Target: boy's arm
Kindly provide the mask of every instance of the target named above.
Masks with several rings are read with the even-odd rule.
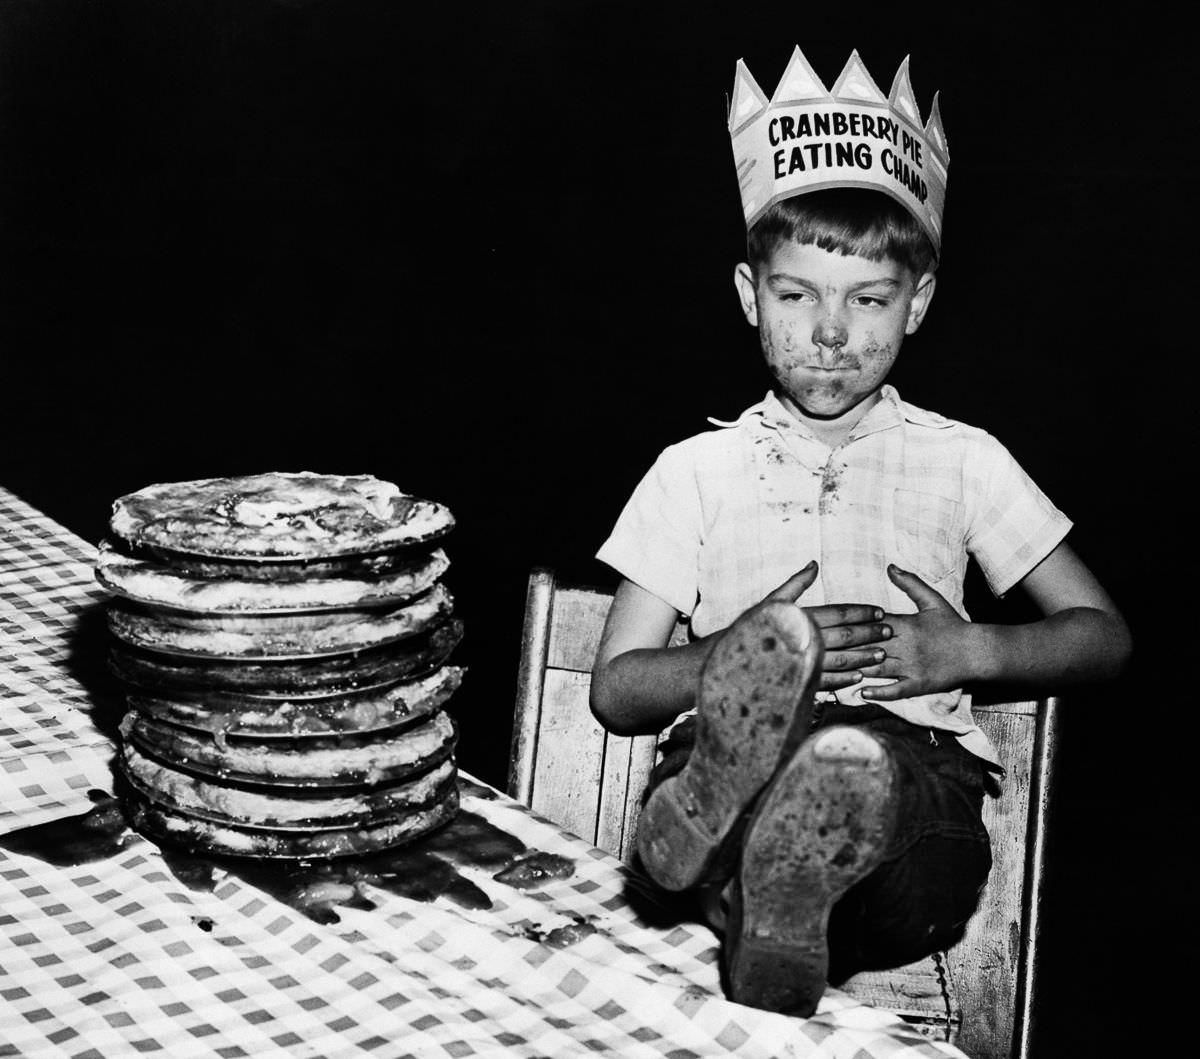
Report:
[[[1067,544],[1061,543],[1019,583],[1046,617],[1038,621],[1019,625],[975,624],[962,619],[942,596],[914,574],[890,566],[889,577],[919,606],[916,615],[887,615],[893,631],[884,663],[864,670],[865,675],[896,678],[896,683],[863,689],[864,698],[885,701],[952,689],[968,682],[1000,682],[1042,688],[1048,690],[1111,679],[1122,671],[1131,653],[1131,637],[1122,616],[1099,582]]]
[[[633,582],[623,578],[618,587],[607,618],[593,668],[590,696],[593,713],[608,730],[627,735],[659,732],[692,705],[699,673],[716,637],[711,636],[674,648],[666,648],[679,616],[674,607]]]
[[[663,731],[681,713],[693,707],[702,666],[720,633],[714,633],[688,644],[668,649],[667,645],[679,614],[670,604],[625,578],[617,589],[602,636],[592,674],[591,707],[598,720],[609,730],[625,736]],[[866,666],[883,656],[882,641],[888,636],[881,609],[870,605],[846,604],[804,608],[821,631],[825,650],[820,688],[830,690],[858,683]],[[795,603],[817,578],[818,566],[813,561],[761,601]]]

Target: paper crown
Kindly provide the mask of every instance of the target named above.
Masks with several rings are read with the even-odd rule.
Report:
[[[797,46],[771,100],[762,91],[741,59],[738,63],[729,126],[747,229],[774,203],[799,194],[832,187],[856,187],[883,191],[906,207],[925,229],[939,255],[949,156],[936,95],[927,121],[923,127],[908,73],[909,57],[902,60],[888,96],[883,94],[854,50],[831,91],[826,89]]]

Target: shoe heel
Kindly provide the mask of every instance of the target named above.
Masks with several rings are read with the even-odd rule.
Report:
[[[827,929],[831,908],[846,890],[880,863],[895,825],[894,770],[885,746],[860,728],[830,728],[812,736],[779,772],[763,796],[746,832],[725,949],[727,979],[732,999],[749,1005],[806,1017],[814,1012],[824,991],[828,969]]]
[[[811,950],[801,950],[794,946],[777,943],[768,938],[746,938],[738,948],[735,960],[728,967],[731,997],[737,1002],[761,1009],[808,1018],[815,1012],[824,993],[828,970],[828,949],[823,945]]]
[[[705,877],[721,847],[721,835],[705,828],[689,801],[677,775],[665,781],[644,807],[638,822],[637,847],[640,860],[657,884],[666,890],[679,891],[695,885]]]

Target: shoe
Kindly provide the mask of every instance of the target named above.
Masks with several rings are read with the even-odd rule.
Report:
[[[704,663],[698,683],[695,745],[684,768],[654,789],[642,811],[638,824],[637,847],[643,868],[662,888],[677,891],[711,880],[719,865],[734,862],[740,837],[739,818],[771,778],[780,762],[787,759],[809,733],[813,698],[824,652],[819,634],[808,615],[791,603],[767,603],[743,615],[723,634]]]
[[[880,864],[896,824],[895,770],[886,746],[863,728],[833,727],[815,733],[781,769],[763,795],[746,830],[738,876],[733,886],[728,928],[723,953],[730,999],[749,1006],[806,1017],[814,1012],[825,990],[829,960],[827,936],[830,909],[846,890]]]

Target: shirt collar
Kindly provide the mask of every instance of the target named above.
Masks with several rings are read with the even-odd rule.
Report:
[[[904,422],[935,428],[943,428],[950,425],[950,421],[939,415],[916,407],[901,400],[895,387],[885,383],[880,392],[880,399],[853,428],[850,440],[900,425]],[[811,437],[811,431],[790,412],[773,391],[769,391],[763,399],[746,409],[735,421],[725,421],[709,416],[708,422],[718,427],[733,428],[754,421],[773,429],[796,432],[806,437]]]

